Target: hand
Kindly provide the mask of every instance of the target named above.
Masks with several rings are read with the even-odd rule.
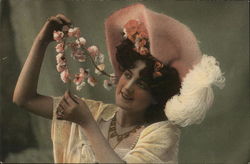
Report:
[[[53,34],[54,30],[59,31],[57,30],[62,30],[63,26],[68,26],[69,28],[71,24],[72,24],[70,19],[69,19],[65,16],[62,14],[57,14],[56,16],[52,16],[48,18],[48,19],[43,26],[38,35],[39,39],[46,43],[49,43],[53,41]]]
[[[74,122],[84,127],[85,126],[87,126],[90,122],[94,120],[94,119],[86,103],[81,99],[75,96],[72,96],[69,91],[66,91],[61,101],[58,106],[56,114],[57,114],[57,119],[60,119],[69,121]]]

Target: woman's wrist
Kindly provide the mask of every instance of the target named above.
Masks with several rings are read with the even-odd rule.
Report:
[[[45,37],[41,36],[40,37],[39,33],[35,39],[35,42],[40,45],[46,47],[47,47],[50,42],[48,41],[46,41]]]
[[[94,128],[97,128],[98,127],[96,122],[93,117],[91,118],[88,119],[90,120],[82,120],[79,124],[84,130],[88,131]]]

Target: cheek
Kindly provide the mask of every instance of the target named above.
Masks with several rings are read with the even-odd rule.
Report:
[[[116,93],[117,95],[125,84],[123,83],[125,83],[122,77],[118,80],[118,83],[116,85]]]
[[[151,105],[152,101],[152,96],[146,91],[142,90],[138,90],[135,94],[135,96],[137,100],[136,102],[139,103],[145,107],[149,107],[147,106]]]

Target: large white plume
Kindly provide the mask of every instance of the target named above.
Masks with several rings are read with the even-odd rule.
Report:
[[[225,79],[220,69],[219,64],[214,57],[205,55],[203,55],[201,61],[193,67],[193,68],[184,78],[182,83],[182,87],[180,91],[180,95],[175,96],[167,102],[165,108],[165,112],[169,120],[174,124],[184,127],[193,124],[198,124],[202,122],[208,110],[211,106],[213,102],[214,96],[212,88],[212,85],[215,85],[221,89],[225,86]]]

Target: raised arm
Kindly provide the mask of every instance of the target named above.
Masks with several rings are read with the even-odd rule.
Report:
[[[52,106],[53,102],[51,97],[38,94],[37,91],[38,80],[42,63],[46,49],[49,43],[53,41],[53,30],[61,30],[64,25],[69,25],[71,21],[61,14],[56,15],[58,16],[53,16],[48,19],[43,26],[39,33],[36,37],[34,41],[31,49],[20,74],[15,88],[13,98],[13,102],[19,106],[24,108],[33,113],[47,118],[52,118],[52,112],[53,108]]]

